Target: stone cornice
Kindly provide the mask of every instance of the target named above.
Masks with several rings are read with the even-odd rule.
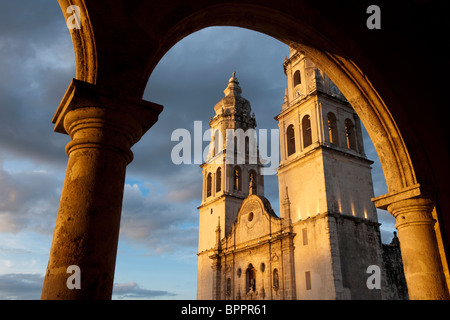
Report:
[[[55,125],[54,131],[61,133],[68,134],[65,127],[64,119],[69,112],[76,109],[94,107],[110,109],[129,114],[134,118],[139,121],[144,133],[157,121],[159,114],[163,111],[163,106],[158,104],[139,99],[127,98],[116,96],[102,89],[95,85],[85,82],[79,80],[73,79],[70,84],[56,112],[53,117],[52,121]]]
[[[431,199],[433,199],[432,193],[418,183],[413,185],[396,192],[390,192],[387,194],[376,197],[371,199],[374,203],[377,208],[381,209],[388,210],[388,206],[389,206],[397,202],[409,199],[421,197],[425,197]]]

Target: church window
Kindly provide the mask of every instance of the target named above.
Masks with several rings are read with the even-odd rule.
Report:
[[[336,116],[331,112],[327,114],[328,120],[328,130],[330,142],[337,145],[338,144],[338,140],[337,123]]]
[[[248,215],[248,221],[252,221],[254,217],[253,211],[252,213],[251,211]]]
[[[289,125],[286,131],[287,145],[288,152],[288,156],[293,155],[291,154],[295,153],[295,136],[294,127],[293,125]]]
[[[253,292],[257,291],[256,290],[256,270],[250,263],[246,271],[246,293]]]
[[[216,172],[216,192],[222,191],[221,190],[221,180],[222,176],[221,172],[221,168],[219,167]]]
[[[241,170],[239,166],[235,166],[233,171],[234,171],[233,175],[234,185],[234,190],[239,191],[241,190],[241,178],[242,180],[241,174]]]
[[[310,271],[306,271],[308,272],[305,272],[305,278],[306,290],[311,290],[311,275]]]
[[[356,147],[355,132],[353,123],[350,119],[346,119],[345,122],[346,137],[347,143],[347,148],[350,149],[351,149],[356,151]]]
[[[231,295],[231,278],[227,278],[226,287],[226,293],[228,296]]]
[[[211,195],[212,179],[212,175],[210,172],[207,176],[207,197],[210,197]]]
[[[272,284],[275,291],[277,291],[279,288],[279,276],[278,269],[275,268],[273,271],[272,280]]]
[[[249,193],[252,194],[256,194],[257,190],[257,183],[256,174],[254,170],[250,170],[249,175]]]
[[[301,77],[300,72],[298,69],[294,74],[293,78],[294,86],[295,87],[300,84],[301,84]]]
[[[242,273],[242,272],[241,268],[238,268],[237,273],[238,278],[240,278]]]
[[[220,132],[219,130],[216,130],[214,134],[214,149],[212,155],[213,156],[219,154],[221,141],[220,142],[221,137]]]
[[[307,115],[303,117],[302,123],[303,143],[303,147],[305,148],[312,144],[312,139],[311,124],[310,117],[311,116]]]
[[[245,142],[243,145],[241,139],[238,139],[237,136],[234,136],[234,164],[244,164],[245,162],[245,153],[243,148],[245,148]]]
[[[264,272],[265,270],[265,263],[261,263],[260,268],[261,272]]]

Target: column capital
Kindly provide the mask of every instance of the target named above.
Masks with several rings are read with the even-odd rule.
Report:
[[[422,224],[434,226],[435,222],[432,216],[432,211],[434,207],[434,201],[428,198],[422,197],[416,197],[398,201],[389,205],[387,210],[393,215],[397,222],[395,226],[398,230],[406,226],[420,225]]]
[[[73,79],[68,88],[52,120],[55,125],[54,130],[59,133],[68,134],[73,140],[66,146],[66,152],[69,153],[80,148],[102,148],[116,151],[126,158],[127,162],[132,161],[132,153],[130,149],[158,119],[158,115],[162,111],[163,107],[157,104],[138,99],[127,97],[118,97],[106,91],[95,85],[78,80]]]
[[[392,214],[393,213],[388,209],[397,207],[391,205],[406,200],[411,199],[415,199],[416,202],[419,199],[428,199],[429,201],[433,201],[434,197],[432,192],[418,183],[411,186],[405,188],[399,191],[391,192],[387,194],[376,197],[371,199],[374,203],[377,208],[387,210]]]
[[[434,225],[435,221],[432,217],[432,211],[435,205],[433,198],[432,193],[420,186],[420,184],[416,184],[398,192],[394,192],[372,199],[372,200],[377,208],[384,209],[396,218],[396,227],[398,230],[407,225],[429,224]]]

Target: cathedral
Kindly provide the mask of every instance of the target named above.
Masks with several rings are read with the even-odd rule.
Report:
[[[376,210],[371,200],[374,196],[371,173],[371,161],[365,156],[360,120],[352,107],[330,79],[300,52],[291,49],[283,64],[287,80],[287,88],[281,109],[276,118],[280,134],[280,161],[277,173],[279,189],[280,213],[275,213],[269,201],[264,196],[263,164],[253,138],[256,122],[249,101],[242,97],[242,92],[235,74],[229,79],[224,98],[214,106],[215,115],[209,123],[212,133],[210,152],[202,165],[203,179],[202,201],[199,207],[199,236],[197,299],[239,300],[376,299],[408,299],[398,240],[395,235],[391,245],[382,244]],[[369,285],[372,273],[367,270],[375,270],[379,285]],[[244,132],[239,135],[229,133]]]

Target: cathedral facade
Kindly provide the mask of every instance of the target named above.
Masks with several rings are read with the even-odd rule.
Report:
[[[212,133],[210,151],[206,160],[201,166],[203,171],[203,196],[199,211],[199,239],[197,299],[242,300],[269,299],[407,299],[400,254],[394,241],[388,248],[382,244],[376,210],[371,200],[374,196],[371,174],[371,162],[365,155],[360,121],[354,110],[331,80],[301,53],[290,49],[290,56],[285,58],[283,65],[287,80],[287,87],[280,113],[275,118],[278,122],[280,137],[280,161],[278,172],[280,215],[274,212],[269,201],[264,196],[264,179],[261,161],[254,137],[256,121],[249,102],[243,96],[234,72],[224,92],[226,96],[214,106],[215,115],[209,123]],[[377,271],[379,286],[368,285],[369,270]]]

